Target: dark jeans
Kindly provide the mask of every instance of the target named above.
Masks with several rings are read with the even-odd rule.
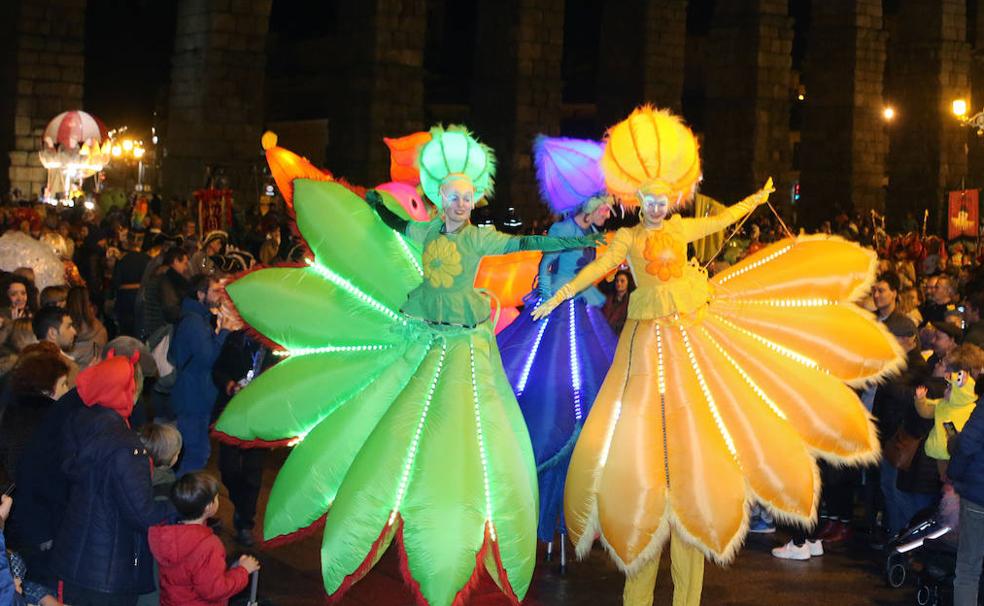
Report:
[[[954,606],[977,606],[980,577],[984,563],[984,506],[961,497],[959,520],[959,539],[955,577],[953,584],[954,592]]]
[[[908,525],[910,521],[918,512],[931,506],[939,500],[939,493],[916,493],[904,491],[897,488],[897,482],[898,470],[887,461],[883,459],[881,463],[881,488],[884,496],[885,516],[883,520],[883,526],[886,532],[892,537]]]
[[[223,484],[227,487],[230,499],[234,507],[234,525],[236,530],[252,530],[255,525],[256,508],[261,486],[263,461],[266,454],[266,449],[247,449],[220,443],[219,454],[219,467]]]
[[[131,290],[120,290],[117,294],[114,309],[120,334],[132,336],[137,336],[135,322],[136,299],[138,291],[135,289]]]
[[[825,517],[844,522],[851,522],[853,517],[855,488],[858,484],[860,473],[857,468],[842,467],[838,468],[821,462],[820,466],[822,485],[822,500]]]
[[[65,582],[63,588],[63,602],[72,606],[135,606],[139,597],[135,594],[111,594],[93,591],[67,582]]]

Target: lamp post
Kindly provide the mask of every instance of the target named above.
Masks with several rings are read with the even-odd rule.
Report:
[[[125,138],[120,141],[114,143],[111,149],[111,154],[114,159],[121,159],[128,163],[133,162],[137,162],[137,180],[136,191],[143,191],[143,182],[145,169],[143,161],[146,151],[142,140],[138,140],[130,138]]]

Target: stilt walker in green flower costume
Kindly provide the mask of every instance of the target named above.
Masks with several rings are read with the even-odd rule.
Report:
[[[404,576],[420,603],[441,606],[463,603],[484,568],[506,596],[517,603],[527,592],[535,561],[537,497],[535,465],[526,427],[501,364],[493,332],[489,300],[471,286],[482,256],[525,250],[555,251],[596,245],[597,238],[514,237],[469,224],[470,211],[492,191],[493,153],[460,127],[432,128],[432,138],[419,155],[422,187],[431,200],[439,201],[443,216],[428,222],[409,222],[396,214],[400,208],[378,192],[370,191],[365,202],[337,183],[294,180],[294,205],[297,224],[315,257],[306,268],[270,268],[245,275],[227,288],[241,315],[257,331],[287,351],[288,359],[261,375],[232,401],[215,427],[219,438],[243,444],[298,443],[276,479],[267,508],[263,534],[270,541],[288,540],[324,519],[322,567],[326,592],[336,598],[368,572],[395,538],[400,549]]]

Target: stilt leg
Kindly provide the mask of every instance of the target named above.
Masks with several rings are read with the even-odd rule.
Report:
[[[547,543],[547,547],[545,557],[545,562],[549,562],[553,560],[553,541]]]
[[[560,559],[560,572],[562,575],[566,573],[566,536],[563,532],[560,535],[560,550],[561,554]]]

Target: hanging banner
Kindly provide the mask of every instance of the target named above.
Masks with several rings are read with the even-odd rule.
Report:
[[[952,240],[961,237],[977,238],[979,221],[979,189],[953,191],[949,192],[948,217],[948,239]]]
[[[216,230],[228,231],[232,227],[233,211],[232,191],[228,189],[203,189],[195,192],[195,197],[198,203],[198,223],[201,235]]]

